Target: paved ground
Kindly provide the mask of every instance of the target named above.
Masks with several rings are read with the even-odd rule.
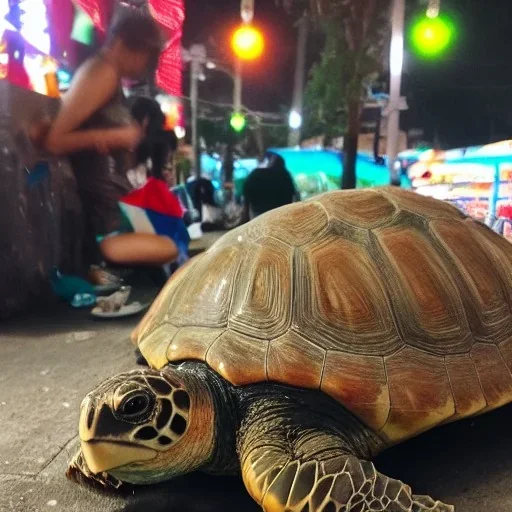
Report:
[[[127,338],[137,320],[109,322],[93,321],[86,312],[77,312],[66,307],[2,323],[0,330],[0,512],[15,511],[114,512],[257,511],[238,479],[193,475],[177,480],[170,484],[140,489],[133,495],[122,497],[104,496],[81,488],[65,480],[64,471],[76,448],[78,409],[81,399],[98,382],[114,373],[134,367],[133,349]],[[419,493],[427,493],[456,505],[457,512],[511,512],[512,505],[512,406],[486,416],[444,427],[389,451],[377,461],[377,467],[389,475],[406,480]]]
[[[210,247],[222,236],[223,232],[216,231],[204,233],[200,240],[193,240],[190,242],[189,249],[191,256],[193,256],[201,252]]]

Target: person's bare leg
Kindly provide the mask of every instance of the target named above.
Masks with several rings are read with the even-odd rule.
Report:
[[[100,244],[100,251],[107,262],[113,263],[119,265],[150,265],[161,266],[175,261],[178,256],[178,250],[175,244],[170,238],[153,234],[139,233],[127,233],[105,238]]]

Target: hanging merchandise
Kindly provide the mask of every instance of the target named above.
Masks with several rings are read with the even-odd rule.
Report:
[[[70,36],[73,26],[75,15],[75,7],[71,0],[52,0],[47,2],[48,16],[51,38],[51,51],[53,56],[58,59],[63,59],[67,58],[71,47],[70,42]]]
[[[71,33],[71,39],[75,41],[85,45],[90,46],[94,43],[94,25],[90,17],[86,13],[77,8],[75,16]]]
[[[181,46],[182,30],[185,17],[185,10],[183,0],[148,0],[150,12],[159,24],[164,28],[168,41],[161,55],[159,64],[156,75],[156,84],[167,93],[176,96],[180,96],[182,92],[182,51]]]
[[[101,33],[106,34],[115,5],[125,4],[143,10],[147,9],[163,29],[168,40],[161,55],[156,75],[156,85],[169,94],[179,96],[182,91],[182,64],[181,47],[182,29],[185,17],[184,0],[145,0],[125,2],[113,2],[109,0],[74,0],[75,4],[83,10],[91,19],[95,26]]]
[[[101,33],[105,34],[109,25],[112,13],[112,1],[106,0],[73,0],[76,6],[89,16],[95,26]]]

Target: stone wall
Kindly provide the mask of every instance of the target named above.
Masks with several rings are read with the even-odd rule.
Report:
[[[5,81],[0,81],[0,319],[6,318],[36,305],[42,301],[55,300],[51,291],[48,278],[50,270],[56,266],[67,272],[78,273],[81,267],[82,221],[82,211],[72,170],[66,159],[51,158],[37,152],[26,135],[27,128],[34,119],[54,114],[58,106],[58,101],[16,87]]]

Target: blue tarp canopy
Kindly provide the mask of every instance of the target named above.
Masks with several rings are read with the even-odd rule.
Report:
[[[329,190],[339,189],[343,170],[343,155],[340,151],[330,150],[298,149],[288,148],[272,148],[267,151],[280,155],[285,160],[287,168],[297,181],[314,177],[321,180],[325,180],[329,185]],[[365,187],[384,186],[390,184],[389,173],[386,165],[375,164],[374,158],[360,153],[357,158],[357,186],[361,188]]]

